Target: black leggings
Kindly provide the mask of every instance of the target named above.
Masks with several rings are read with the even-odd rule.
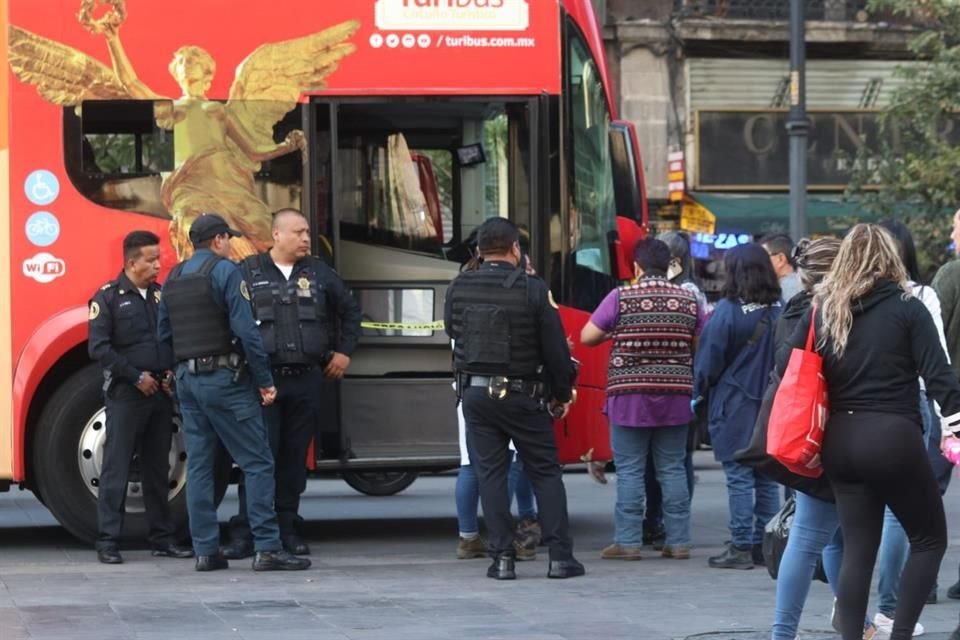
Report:
[[[844,553],[838,586],[838,615],[843,640],[861,640],[867,607],[871,578],[880,540],[885,506],[889,506],[905,530],[910,541],[910,554],[902,572],[899,596],[891,640],[909,640],[927,597],[936,580],[941,560],[947,547],[946,524],[942,500],[928,459],[920,425],[908,416],[868,412],[839,412],[831,415],[826,427],[822,454],[824,469],[834,489],[844,541]]]

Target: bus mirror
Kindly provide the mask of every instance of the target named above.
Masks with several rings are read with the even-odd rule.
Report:
[[[456,149],[456,155],[458,163],[460,167],[468,167],[484,163],[486,160],[483,148],[480,143],[475,143],[469,145],[463,146]]]

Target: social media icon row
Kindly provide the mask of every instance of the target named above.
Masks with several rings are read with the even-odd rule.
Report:
[[[392,33],[385,36],[379,33],[375,33],[369,38],[370,45],[374,48],[380,48],[385,45],[389,48],[396,48],[401,45],[405,48],[412,48],[415,46],[422,48],[429,48],[432,43],[432,39],[430,35],[426,34],[421,34],[417,36],[410,34],[405,34],[402,36]]]

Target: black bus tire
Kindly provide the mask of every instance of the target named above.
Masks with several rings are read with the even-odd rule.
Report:
[[[390,496],[401,492],[410,486],[418,477],[418,473],[413,471],[382,472],[378,471],[345,471],[340,474],[344,481],[352,488],[361,493],[372,496]]]
[[[62,526],[74,536],[87,543],[93,543],[97,535],[97,505],[95,479],[87,480],[81,470],[81,459],[87,460],[101,452],[80,447],[86,431],[88,443],[92,432],[99,432],[103,430],[102,408],[102,375],[99,366],[91,364],[72,375],[52,395],[43,410],[37,423],[32,448],[33,474],[36,492],[43,497],[43,502]],[[176,491],[170,503],[170,512],[181,538],[188,535],[184,473],[178,473]],[[144,544],[148,530],[145,512],[130,512],[129,501],[121,541]],[[216,477],[216,503],[220,502],[226,490],[230,472],[230,460],[224,455],[219,456]],[[176,450],[180,423],[178,417],[173,425]],[[180,445],[176,459],[185,462],[185,454]]]

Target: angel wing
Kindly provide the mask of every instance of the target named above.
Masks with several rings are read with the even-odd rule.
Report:
[[[78,106],[83,100],[98,99],[127,99],[132,97],[124,87],[112,69],[78,50],[12,25],[9,28],[9,63],[15,75],[23,82],[36,87],[39,94],[49,102],[62,106]]]
[[[266,44],[257,48],[238,65],[226,108],[229,116],[241,127],[255,145],[264,146],[273,144],[273,128],[297,103],[302,93],[320,90],[326,87],[326,79],[337,67],[341,60],[355,51],[357,46],[346,41],[359,29],[360,22],[351,20],[307,36],[277,43]],[[238,148],[234,148],[235,153],[242,156],[245,164],[252,163]]]

